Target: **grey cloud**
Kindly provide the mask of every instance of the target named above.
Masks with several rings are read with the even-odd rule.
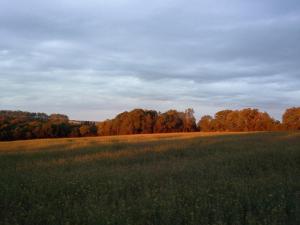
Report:
[[[122,0],[100,1],[93,0],[83,1],[43,1],[31,0],[27,1],[5,0],[0,3],[0,108],[66,112],[73,117],[85,119],[103,119],[120,111],[135,107],[154,108],[162,111],[168,107],[178,108],[191,106],[203,113],[210,113],[223,108],[256,107],[269,111],[278,118],[284,107],[299,105],[300,65],[300,5],[297,0],[260,0],[248,1],[236,0],[222,1],[212,0],[198,1],[194,0],[187,2],[182,0],[154,1]]]

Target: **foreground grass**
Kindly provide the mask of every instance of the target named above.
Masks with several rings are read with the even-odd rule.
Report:
[[[211,224],[225,225],[254,224],[277,225],[281,224],[294,225],[300,224],[299,218],[300,186],[300,133],[259,133],[237,134],[194,134],[142,135],[132,136],[93,138],[21,141],[0,143],[0,224],[26,224],[30,225],[65,224],[107,224],[134,225],[161,224],[166,225],[189,224],[202,225]]]

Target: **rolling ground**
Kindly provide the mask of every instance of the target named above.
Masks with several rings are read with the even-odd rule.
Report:
[[[67,225],[86,224],[152,225],[156,224],[171,225],[207,225],[247,225],[257,224],[272,225],[299,225],[300,203],[300,133],[276,132],[278,133],[208,133],[162,134],[87,138],[53,139],[7,142],[0,142],[0,224],[12,225],[17,224],[32,225],[63,224]]]

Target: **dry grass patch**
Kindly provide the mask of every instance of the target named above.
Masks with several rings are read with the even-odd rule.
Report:
[[[221,136],[226,135],[230,135],[239,134],[237,135],[248,134],[244,132],[192,132],[190,133],[177,133],[155,134],[149,134],[127,135],[114,136],[94,137],[70,138],[46,139],[26,140],[6,142],[0,142],[0,153],[19,152],[27,152],[59,150],[63,150],[70,149],[68,150],[84,148],[91,146],[107,144],[114,143],[125,143],[148,142],[162,140],[170,140],[187,139],[200,137]]]

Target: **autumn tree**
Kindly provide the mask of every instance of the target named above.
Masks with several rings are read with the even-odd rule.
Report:
[[[69,120],[68,116],[67,116],[63,114],[51,114],[49,117],[49,121],[53,122],[54,123],[65,123],[69,121]]]
[[[192,132],[197,130],[196,120],[194,116],[194,110],[190,108],[189,108],[185,110],[183,124],[183,131],[186,132]]]
[[[220,111],[215,114],[214,125],[213,124],[214,130],[221,131],[227,131],[229,126],[228,116],[231,112],[232,114],[232,110],[222,110],[224,111]]]
[[[81,136],[85,137],[90,136],[96,136],[97,134],[97,128],[95,124],[91,123],[83,123],[79,128],[80,137]]]
[[[39,138],[62,137],[66,137],[70,134],[71,128],[67,116],[59,114],[53,114],[49,116],[43,113],[34,113],[18,111],[0,111],[0,140],[9,140],[28,139]]]
[[[170,110],[166,112],[158,115],[158,117],[154,127],[154,132],[157,133],[163,133],[178,132],[182,132],[184,128],[184,121],[185,115],[183,112],[179,112],[175,110]]]
[[[45,138],[71,137],[105,135],[138,134],[180,132],[190,132],[198,130],[203,131],[262,131],[285,130],[300,130],[300,107],[287,109],[283,116],[283,123],[274,119],[267,112],[261,112],[257,109],[248,108],[240,110],[223,110],[218,112],[212,117],[207,115],[202,117],[196,127],[196,123],[193,109],[188,109],[183,112],[172,110],[162,113],[153,110],[137,109],[128,112],[126,111],[119,114],[113,119],[100,122],[96,125],[94,122],[70,121],[67,115],[59,114],[52,114],[49,116],[43,113],[36,113],[4,110],[0,111],[0,140],[15,140],[22,139]]]
[[[283,127],[288,130],[300,130],[300,107],[295,107],[287,109],[283,115],[283,119],[282,117],[283,123]]]
[[[99,136],[103,136],[114,135],[112,131],[112,120],[105,120],[107,121],[99,122],[97,125],[97,133]]]
[[[247,108],[248,109],[237,110],[231,111],[233,110],[226,110],[220,111],[216,113],[214,118],[207,116],[202,117],[199,122],[199,126],[202,131],[268,131],[275,130],[279,128],[278,122],[271,118],[267,112],[261,112],[257,109],[253,109]]]
[[[212,131],[211,123],[212,123],[213,118],[211,116],[207,115],[204,116],[199,120],[198,125],[198,129],[201,131],[207,132],[208,131]]]
[[[101,135],[115,135],[136,134],[149,133],[153,133],[153,129],[158,115],[156,111],[152,110],[135,109],[129,112],[126,111],[119,114],[113,119],[111,120],[107,120],[98,124],[98,134]]]

